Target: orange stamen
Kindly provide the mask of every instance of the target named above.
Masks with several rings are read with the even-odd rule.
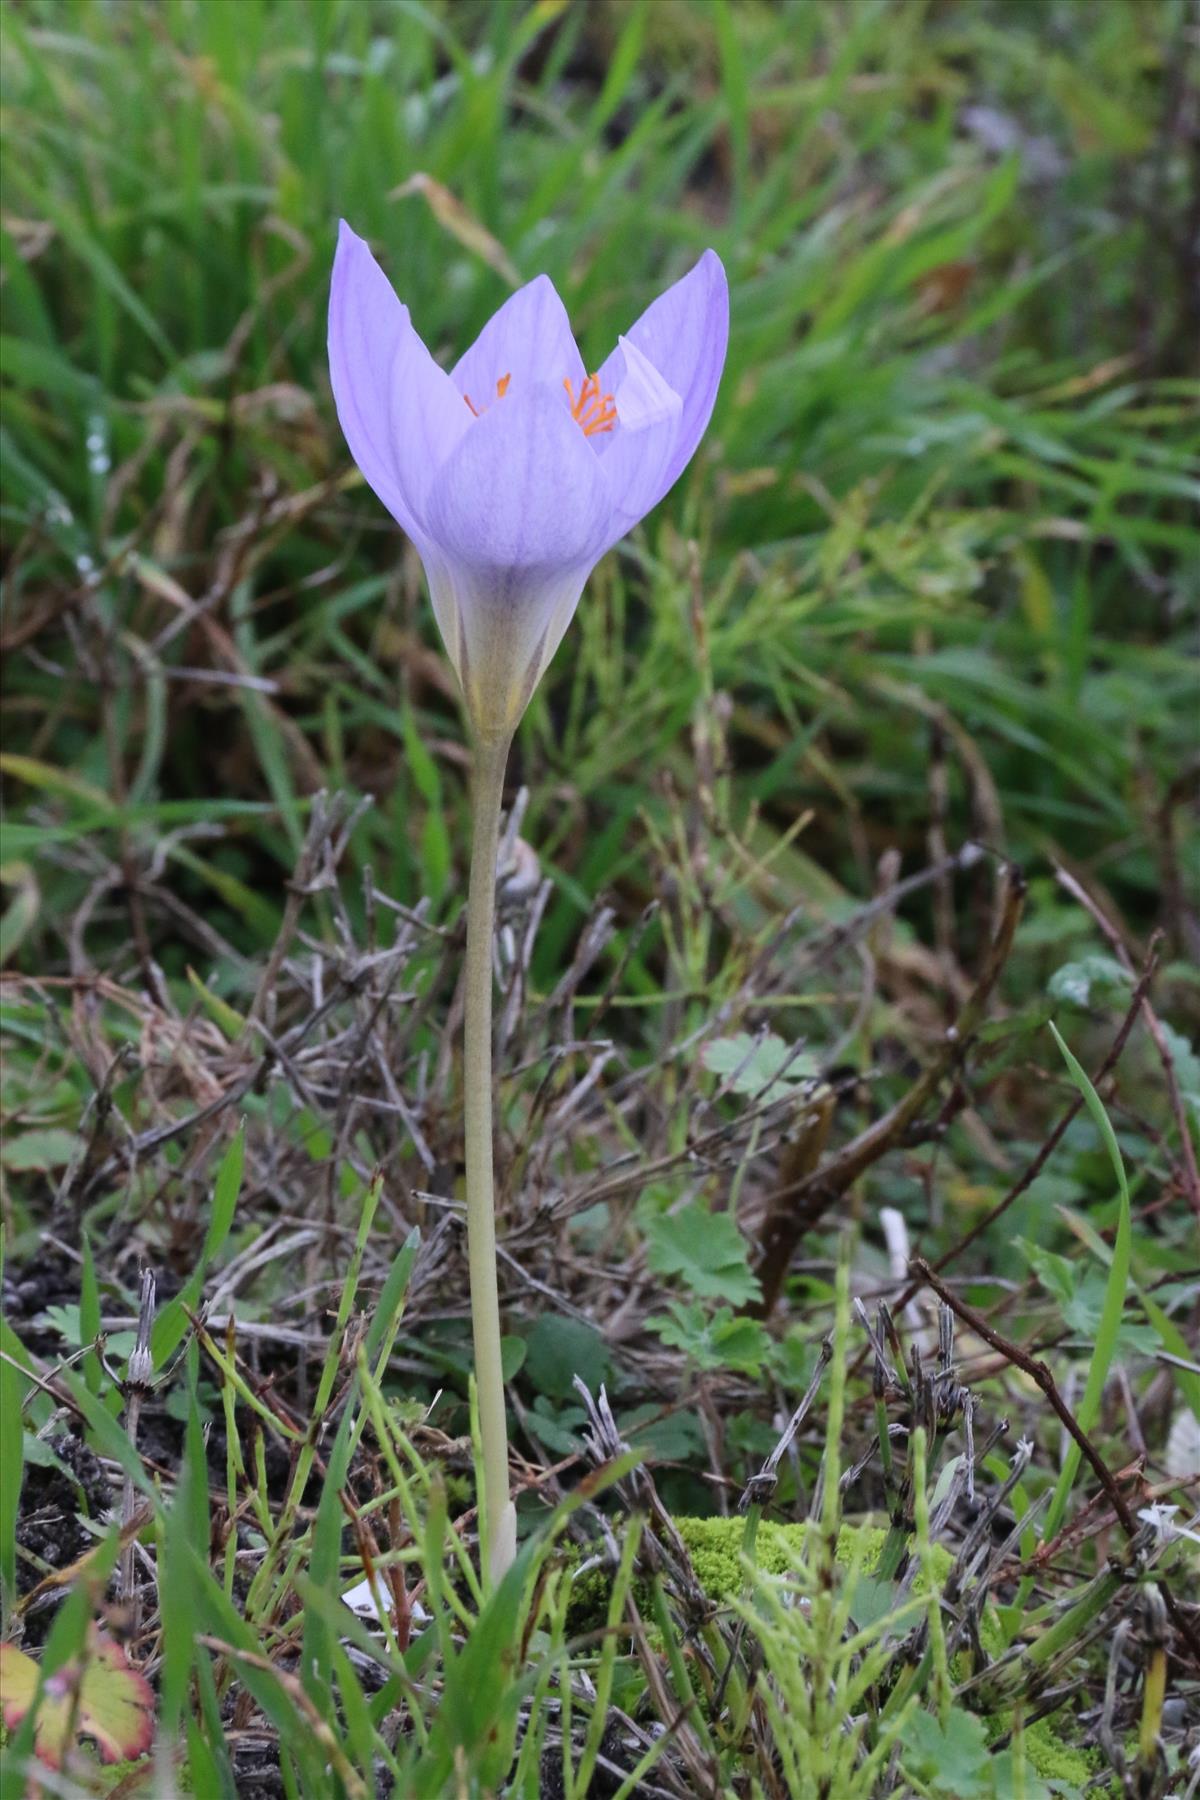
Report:
[[[582,381],[578,398],[574,396],[573,385],[569,378],[564,378],[563,384],[571,404],[572,414],[586,436],[613,430],[618,417],[612,394],[601,394],[599,374],[593,374]]]
[[[498,379],[496,386],[498,398],[503,398],[507,392],[511,379],[511,374],[507,373]],[[464,400],[475,417],[479,417],[479,411],[471,400],[469,395],[464,394]]]

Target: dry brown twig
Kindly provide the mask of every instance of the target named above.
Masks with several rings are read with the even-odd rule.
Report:
[[[952,1312],[1015,1367],[1029,1376],[1036,1384],[1099,1481],[1119,1523],[1131,1542],[1139,1536],[1140,1526],[1112,1472],[1064,1400],[1047,1365],[998,1332],[984,1315],[954,1294],[922,1258],[915,1257],[911,1266],[921,1282],[929,1286]],[[1165,1582],[1159,1582],[1159,1590],[1181,1637],[1186,1641],[1200,1668],[1200,1634],[1179,1606]]]
[[[986,1007],[1011,951],[1026,892],[1023,874],[1014,867],[1010,868],[1000,920],[974,987],[953,1025],[947,1028],[938,1053],[901,1099],[889,1111],[798,1181],[778,1188],[770,1198],[755,1271],[762,1285],[763,1297],[756,1310],[759,1317],[769,1314],[778,1298],[793,1252],[803,1236],[865,1170],[903,1141],[948,1073],[960,1064],[986,1012]]]
[[[1200,1174],[1189,1120],[1178,1081],[1174,1058],[1161,1023],[1150,1001],[1148,991],[1143,991],[1140,1000],[1141,1013],[1163,1067],[1169,1101],[1179,1134],[1181,1160],[1180,1183],[1200,1225]],[[1060,865],[1055,865],[1057,882],[1085,909],[1096,924],[1123,969],[1132,977],[1135,972],[1134,964],[1119,930],[1079,881]]]

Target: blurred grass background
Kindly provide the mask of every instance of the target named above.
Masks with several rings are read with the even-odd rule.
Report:
[[[1034,888],[1015,999],[1092,928],[1051,886],[1051,858],[1077,871],[1138,942],[1159,924],[1176,959],[1196,948],[1186,798],[1194,767],[1198,340],[1196,35],[1185,0],[1038,1],[538,0],[538,4],[353,0],[24,0],[8,8],[4,36],[4,959],[34,973],[107,965],[189,1003],[186,970],[241,1007],[276,931],[311,795],[322,786],[375,796],[354,830],[347,863],[396,899],[456,917],[462,893],[464,761],[460,722],[413,555],[350,465],[332,410],[322,340],[336,217],[368,235],[431,347],[453,359],[515,283],[547,269],[566,298],[590,367],[656,292],[712,243],[728,266],[734,303],[730,361],[708,441],[678,489],[599,573],[522,729],[514,772],[531,790],[524,831],[556,879],[533,968],[551,986],[601,890],[633,921],[652,894],[679,817],[699,805],[712,855],[735,829],[750,859],[723,890],[722,942],[802,899],[821,917],[871,893],[889,852],[909,870],[973,834],[1029,864]],[[621,985],[645,1005],[673,981],[656,930],[632,947]],[[945,955],[980,936],[970,907],[955,923],[920,899],[911,917]],[[703,994],[721,943],[682,973]]]

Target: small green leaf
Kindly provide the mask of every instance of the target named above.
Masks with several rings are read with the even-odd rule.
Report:
[[[746,1242],[730,1213],[709,1213],[706,1208],[693,1202],[672,1213],[651,1218],[646,1225],[648,1267],[657,1274],[678,1276],[697,1296],[719,1298],[735,1308],[761,1296],[760,1284],[749,1268]]]
[[[712,1041],[703,1048],[702,1059],[709,1072],[728,1080],[734,1092],[751,1096],[761,1104],[781,1099],[817,1075],[820,1067],[809,1052],[797,1052],[776,1035],[769,1034],[757,1040],[747,1032]]]
[[[897,1600],[895,1583],[885,1580],[878,1580],[860,1570],[854,1578],[848,1600],[851,1616],[859,1630],[881,1623],[896,1610]],[[929,1719],[931,1715],[918,1715]]]
[[[593,1392],[611,1377],[611,1358],[600,1334],[586,1323],[558,1314],[547,1314],[540,1319],[526,1341],[525,1366],[530,1380],[539,1393],[554,1399],[572,1399],[575,1394],[573,1379],[577,1374]]]
[[[0,1160],[9,1170],[49,1172],[66,1166],[80,1148],[81,1140],[75,1132],[57,1127],[45,1127],[24,1132],[10,1138],[0,1148]]]
[[[1050,979],[1047,989],[1048,997],[1055,1002],[1064,1002],[1079,1008],[1108,1005],[1128,992],[1133,984],[1133,975],[1114,959],[1098,953],[1061,966]]]
[[[538,1402],[526,1412],[524,1422],[530,1431],[556,1455],[569,1455],[580,1450],[580,1433],[587,1422],[582,1408],[575,1406],[558,1407],[551,1401],[539,1396]]]
[[[944,1733],[935,1715],[921,1710],[914,1711],[900,1734],[907,1751],[905,1761],[933,1794],[952,1800],[994,1800],[995,1788],[990,1769],[990,1753],[983,1724],[977,1717],[956,1706],[951,1709]]]
[[[1066,1304],[1074,1298],[1080,1279],[1078,1265],[1067,1258],[1021,1237],[1016,1237],[1014,1244],[1045,1290],[1061,1304]]]
[[[728,1308],[721,1308],[710,1325],[712,1352],[720,1366],[757,1376],[770,1349],[771,1340],[762,1324],[745,1316],[733,1316]]]
[[[144,1677],[130,1665],[123,1649],[112,1639],[92,1631],[86,1658],[81,1665],[68,1665],[45,1675],[38,1700],[40,1665],[11,1643],[0,1645],[0,1699],[5,1727],[13,1731],[36,1703],[35,1747],[39,1758],[51,1768],[58,1768],[74,1734],[94,1739],[103,1762],[112,1763],[137,1759],[149,1749],[153,1737],[154,1695]]]
[[[525,1340],[513,1334],[504,1334],[500,1341],[502,1378],[506,1384],[515,1377],[526,1361],[527,1349]]]
[[[661,1406],[647,1403],[620,1417],[618,1422],[622,1437],[632,1444],[647,1451],[651,1460],[687,1462],[691,1458],[705,1454],[705,1440],[702,1428],[692,1412],[679,1411],[660,1418]]]
[[[683,1350],[700,1369],[727,1368],[757,1376],[771,1349],[771,1339],[759,1321],[734,1315],[728,1307],[719,1308],[710,1318],[701,1304],[695,1302],[688,1305],[671,1302],[668,1315],[648,1319],[648,1327],[666,1343]]]

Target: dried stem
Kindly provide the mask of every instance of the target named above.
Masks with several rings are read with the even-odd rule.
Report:
[[[1200,1173],[1188,1115],[1180,1089],[1172,1051],[1147,991],[1142,991],[1141,1004],[1142,1015],[1163,1067],[1168,1096],[1179,1134],[1181,1159],[1180,1182],[1196,1216],[1200,1222]],[[1060,866],[1056,866],[1056,876],[1059,883],[1089,914],[1098,926],[1120,964],[1133,977],[1134,966],[1121,934],[1102,908],[1073,876]]]
[[[497,1275],[493,1163],[492,1019],[493,951],[496,869],[504,777],[511,738],[479,736],[474,765],[473,829],[465,962],[464,1101],[468,1245],[475,1370],[483,1454],[483,1517],[491,1580],[498,1583],[513,1561],[516,1544],[516,1517],[510,1494]]]
[[[150,1389],[153,1367],[150,1343],[155,1311],[156,1279],[152,1269],[143,1268],[141,1275],[139,1317],[135,1348],[129,1360],[126,1390],[125,1432],[131,1446],[136,1453],[140,1413],[143,1399]],[[135,1514],[137,1495],[131,1474],[127,1470],[123,1486],[121,1516],[123,1537],[119,1571],[119,1590],[122,1601],[132,1608],[132,1630],[137,1631],[139,1608],[134,1582],[135,1541],[130,1526]]]
[[[1035,1382],[1093,1470],[1123,1528],[1131,1538],[1139,1528],[1128,1503],[1107,1466],[1063,1400],[1047,1365],[1029,1354],[995,1330],[985,1316],[956,1296],[937,1276],[923,1258],[915,1257],[911,1265],[914,1274],[934,1291],[950,1310],[1011,1364],[1024,1372]]]
[[[961,1063],[986,1012],[988,1001],[1008,959],[1027,889],[1022,872],[1010,864],[1001,919],[973,989],[930,1064],[892,1108],[800,1180],[787,1181],[770,1196],[755,1271],[762,1285],[762,1298],[752,1310],[760,1317],[768,1316],[780,1294],[793,1253],[801,1238],[868,1168],[904,1139],[948,1073]]]
[[[1047,1365],[996,1331],[984,1316],[953,1293],[922,1258],[916,1256],[911,1265],[914,1275],[934,1290],[949,1309],[1010,1363],[1032,1378],[1092,1469],[1124,1531],[1132,1541],[1138,1538],[1139,1527],[1130,1505],[1109,1468],[1062,1398]],[[1200,1657],[1200,1639],[1193,1624],[1181,1610],[1167,1586],[1160,1584],[1160,1592],[1173,1621],[1195,1656]]]
[[[1014,1202],[1030,1188],[1084,1105],[1084,1096],[1078,1092],[1016,1183],[1012,1185],[999,1202],[944,1254],[934,1266],[941,1273],[992,1226]],[[1157,949],[1152,943],[1144,969],[1139,978],[1124,1020],[1093,1079],[1093,1085],[1099,1086],[1115,1066],[1123,1051],[1157,968]],[[918,1289],[910,1286],[899,1305],[905,1305]]]

